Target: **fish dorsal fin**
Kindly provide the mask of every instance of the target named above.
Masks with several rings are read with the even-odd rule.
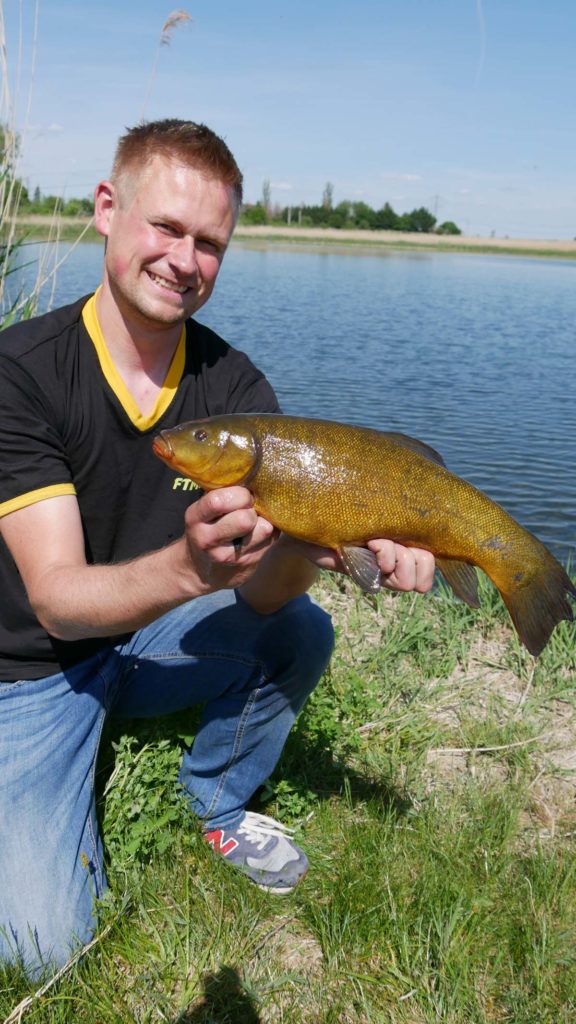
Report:
[[[384,436],[391,441],[416,453],[445,468],[446,466],[442,456],[433,448],[421,441],[401,433],[388,432],[384,432]]]
[[[472,608],[480,608],[480,603],[478,597],[478,580],[475,568],[471,564],[451,559],[436,557],[436,565],[447,583],[459,598]]]
[[[347,572],[356,584],[364,591],[370,593],[377,593],[381,585],[381,574],[376,555],[368,549],[363,547],[347,546],[341,548],[338,552]]]

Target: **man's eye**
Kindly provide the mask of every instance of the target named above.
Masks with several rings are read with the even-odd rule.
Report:
[[[207,239],[198,239],[196,243],[197,247],[198,248],[204,251],[216,254],[220,254],[221,250],[221,246],[217,242]]]
[[[177,231],[174,226],[164,222],[156,222],[154,226],[158,230],[164,233],[172,235],[176,235]]]

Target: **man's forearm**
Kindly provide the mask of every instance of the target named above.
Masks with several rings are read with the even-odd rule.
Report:
[[[58,566],[48,570],[37,583],[31,597],[35,613],[46,630],[56,638],[69,641],[91,637],[118,635],[141,628],[172,609],[210,590],[186,568],[185,540],[181,539],[168,547],[125,563],[110,565]]]
[[[43,627],[56,638],[68,641],[92,637],[117,635],[138,629],[187,601],[218,590],[239,587],[248,579],[274,540],[273,527],[254,512],[250,493],[244,488],[231,487],[208,493],[185,509],[183,536],[173,544],[123,563],[90,565],[86,563],[84,538],[78,505],[74,496],[67,495],[35,503],[6,515],[0,522],[0,531],[15,561],[33,610]],[[238,553],[234,541],[239,535],[245,539]]]
[[[46,573],[34,596],[34,609],[45,630],[59,639],[69,641],[91,637],[120,635],[143,627],[179,605],[218,588],[210,586],[190,572],[187,561],[185,541],[183,539],[163,549],[122,564],[60,567]],[[241,587],[242,596],[259,613],[268,614],[277,610],[294,597],[306,592],[317,577],[318,570],[289,543],[281,540],[262,557],[253,575]]]

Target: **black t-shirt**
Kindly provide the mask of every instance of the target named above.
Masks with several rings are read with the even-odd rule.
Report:
[[[152,453],[151,441],[158,431],[189,420],[230,412],[278,412],[279,407],[271,386],[245,355],[231,347],[208,328],[190,319],[186,325],[154,411],[143,418],[110,359],[95,314],[94,297],[85,297],[75,303],[6,330],[0,337],[0,516],[59,494],[75,494],[80,508],[88,563],[114,563],[160,548],[182,534],[185,508],[194,497],[187,484]],[[44,677],[85,658],[111,640],[59,641],[45,633],[32,611],[16,566],[4,542],[0,540],[0,681]]]

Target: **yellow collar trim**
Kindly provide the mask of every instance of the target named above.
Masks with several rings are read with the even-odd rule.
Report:
[[[153,426],[168,408],[175,395],[184,373],[186,350],[186,327],[183,326],[179,341],[155,405],[149,415],[144,416],[117,369],[106,345],[96,312],[96,298],[99,288],[83,307],[82,318],[87,331],[96,349],[101,369],[105,378],[131,421],[139,430],[144,431]]]

